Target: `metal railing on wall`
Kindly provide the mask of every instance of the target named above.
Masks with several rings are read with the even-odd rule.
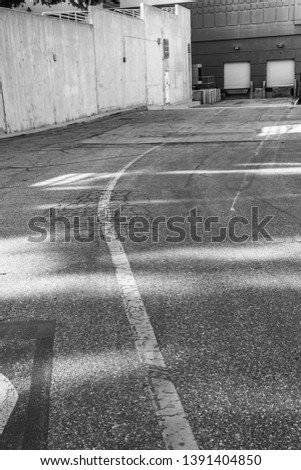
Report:
[[[136,9],[132,9],[116,8],[107,8],[106,10],[125,15],[130,16],[130,17],[140,19],[141,17],[141,13],[140,8]]]
[[[165,11],[171,14],[176,14],[176,10],[175,7],[163,7],[161,8],[164,12]]]
[[[92,24],[92,18],[90,13],[85,11],[79,11],[81,12],[73,11],[53,11],[51,12],[42,12],[43,17],[44,16],[49,16],[61,19],[78,22],[89,24]]]

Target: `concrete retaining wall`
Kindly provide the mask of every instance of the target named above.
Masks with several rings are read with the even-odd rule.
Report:
[[[105,110],[128,108],[147,104],[146,99],[146,59],[145,55],[144,22],[140,19],[133,18],[106,10],[99,8],[93,8],[93,24],[95,51],[96,77],[97,89],[98,111]]]
[[[1,15],[3,19],[3,91],[7,130],[9,132],[39,127],[43,125],[69,121],[96,113],[97,109],[94,50],[93,41],[93,26],[17,12],[6,9],[1,9]]]
[[[4,113],[3,98],[2,89],[3,63],[3,54],[1,48],[0,46],[0,49],[0,97],[0,133],[5,131],[5,118]],[[3,29],[3,20],[0,15],[0,39],[1,37],[1,33]]]
[[[175,14],[143,4],[142,8],[145,27],[145,39],[147,76],[146,80],[147,92],[147,103],[150,105],[163,105],[167,103],[175,103],[183,101],[191,100],[192,96],[191,87],[191,54],[189,48],[191,40],[190,19],[190,10],[175,5]],[[163,41],[164,39],[169,41],[169,57],[164,59],[163,50]],[[168,72],[169,90],[167,91],[165,85],[165,73]]]
[[[185,101],[191,98],[191,59],[187,49],[190,42],[190,11],[179,6],[174,14],[146,5],[141,5],[141,19],[134,18],[97,7],[92,7],[92,25],[84,24],[0,8],[0,40],[0,51],[2,55],[2,78],[4,111],[0,110],[0,128],[4,117],[6,132],[20,131],[70,121],[104,111],[131,108],[149,104],[162,105],[166,104],[166,91],[164,83],[164,71],[168,70],[170,83],[169,98],[170,103]],[[163,38],[168,38],[170,45],[170,56],[168,61],[163,59]]]

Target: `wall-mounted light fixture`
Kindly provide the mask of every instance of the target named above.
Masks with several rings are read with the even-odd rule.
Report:
[[[240,46],[236,45],[232,47],[234,48],[233,49],[237,51],[240,50]]]
[[[284,43],[281,42],[277,44],[278,49],[279,48],[283,48],[284,47]]]

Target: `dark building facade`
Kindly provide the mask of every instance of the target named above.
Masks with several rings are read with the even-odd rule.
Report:
[[[192,25],[192,64],[202,64],[202,76],[214,76],[216,86],[227,89],[244,89],[251,80],[255,88],[261,89],[264,83],[267,90],[285,87],[299,86],[301,69],[301,0],[198,0],[191,5]]]

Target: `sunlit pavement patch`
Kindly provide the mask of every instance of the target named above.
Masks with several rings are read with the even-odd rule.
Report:
[[[7,381],[13,382],[19,397],[15,404],[11,414],[7,418],[0,442],[0,449],[47,449],[49,405],[54,335],[55,331],[55,321],[50,321],[4,322],[0,324],[0,341],[4,344],[3,365],[3,373]]]

